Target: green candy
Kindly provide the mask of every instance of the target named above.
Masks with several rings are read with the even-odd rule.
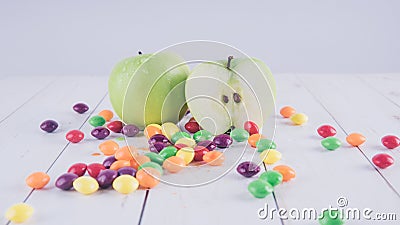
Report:
[[[138,170],[140,170],[144,168],[149,167],[153,168],[159,171],[161,175],[163,174],[163,170],[161,166],[158,164],[154,162],[147,162],[145,163],[144,163],[138,167]]]
[[[171,139],[172,143],[174,143],[180,139],[185,137],[187,138],[191,138],[191,137],[188,133],[184,132],[179,132],[175,133],[174,135],[172,135]]]
[[[341,146],[341,141],[338,139],[334,137],[328,137],[324,139],[321,142],[322,146],[328,150],[332,151],[335,150]]]
[[[162,165],[165,159],[161,156],[158,154],[154,152],[149,152],[145,154],[146,156],[150,158],[151,161],[156,163],[160,165]]]
[[[267,171],[262,173],[259,178],[259,180],[261,180],[267,182],[274,187],[281,183],[282,183],[283,178],[282,174],[276,171],[272,170],[271,171]]]
[[[321,216],[319,218],[319,224],[324,225],[340,225],[344,224],[344,222],[341,218],[341,214],[340,211],[336,210],[325,210]]]
[[[175,156],[177,152],[177,148],[176,148],[173,146],[168,146],[166,147],[159,152],[159,155],[165,159],[169,158],[170,157]]]
[[[197,142],[208,140],[209,140],[213,137],[212,133],[206,130],[201,130],[199,131],[198,131],[193,135],[193,139]]]
[[[91,117],[89,120],[89,124],[90,124],[94,127],[103,126],[106,122],[106,120],[101,116],[96,115],[96,116]]]
[[[231,138],[238,142],[243,142],[247,140],[248,140],[249,136],[250,136],[248,132],[244,129],[240,128],[236,128],[232,130],[230,134]]]
[[[272,193],[273,189],[273,188],[269,183],[262,180],[256,180],[249,183],[248,188],[248,190],[254,197],[259,198],[263,198]]]
[[[258,150],[258,152],[263,152],[264,150],[271,149],[276,149],[276,145],[272,140],[266,139],[262,139],[258,141],[257,140],[256,147]]]

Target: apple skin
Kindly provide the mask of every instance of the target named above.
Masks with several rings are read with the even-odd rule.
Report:
[[[189,73],[189,68],[181,57],[172,53],[161,52],[154,54],[143,54],[125,59],[115,65],[110,76],[108,85],[110,100],[115,112],[125,124],[134,124],[143,130],[146,125],[154,123],[159,124],[165,122],[170,122],[177,123],[186,110],[185,89],[185,82]]]

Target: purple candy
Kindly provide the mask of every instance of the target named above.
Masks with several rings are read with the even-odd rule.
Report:
[[[118,172],[114,170],[106,169],[107,170],[102,170],[99,174],[96,179],[100,187],[100,188],[105,189],[111,186],[113,182],[117,177],[118,176]]]
[[[95,128],[91,131],[91,135],[96,138],[101,140],[102,139],[107,138],[105,137],[109,136],[110,132],[107,128],[103,127],[100,126]]]
[[[166,144],[162,142],[158,142],[154,143],[149,146],[149,150],[152,152],[158,153],[167,146],[166,145]]]
[[[128,175],[135,176],[136,174],[136,170],[134,168],[130,167],[122,167],[124,168],[120,168],[118,171],[118,174],[121,175]]]
[[[221,134],[214,137],[213,141],[219,149],[220,148],[225,148],[229,147],[232,143],[233,142],[231,137],[230,136],[230,135],[225,134]]]
[[[59,177],[58,178],[55,183],[55,186],[60,189],[64,190],[68,190],[72,188],[74,180],[78,178],[78,175],[77,175],[73,173],[66,173],[64,174],[63,174]]]
[[[114,156],[110,156],[108,157],[104,160],[102,164],[103,164],[103,166],[107,169],[109,169],[112,164],[116,161],[117,161],[115,157]]]
[[[89,108],[86,104],[82,103],[78,103],[73,106],[73,110],[80,114],[82,114],[89,110]]]
[[[170,142],[167,137],[162,134],[156,134],[152,136],[148,141],[149,145],[153,144],[157,142],[161,142],[166,144],[170,144]]]
[[[57,129],[58,127],[58,123],[56,121],[52,120],[46,120],[41,123],[40,128],[44,131],[50,133]]]
[[[246,161],[239,164],[236,169],[238,173],[244,176],[245,177],[251,177],[255,175],[260,172],[260,167],[256,164],[252,162],[248,161]]]
[[[216,147],[216,145],[213,141],[207,140],[203,141],[202,141],[197,144],[198,146],[202,146],[206,147],[209,151],[213,151]]]
[[[123,127],[121,131],[122,133],[123,134],[128,137],[132,137],[136,136],[139,132],[140,131],[138,127],[137,126],[132,124],[130,124],[123,126]]]

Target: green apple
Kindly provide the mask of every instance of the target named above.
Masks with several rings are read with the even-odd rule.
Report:
[[[183,58],[175,54],[163,52],[155,54],[139,54],[138,56],[125,59],[118,63],[112,71],[108,84],[110,100],[117,115],[127,124],[134,124],[143,130],[146,125],[153,123],[161,124],[163,122],[178,122],[180,118],[186,110],[186,103],[184,94],[185,86],[185,82],[189,73],[189,68],[184,62]]]
[[[193,69],[186,82],[185,93],[188,106],[193,116],[203,129],[207,130],[216,134],[220,134],[225,132],[233,126],[242,128],[245,122],[249,120],[255,122],[260,128],[264,125],[267,117],[274,111],[274,103],[276,90],[275,81],[268,67],[260,60],[253,58],[242,58],[234,59],[230,56],[227,60],[201,63]]]

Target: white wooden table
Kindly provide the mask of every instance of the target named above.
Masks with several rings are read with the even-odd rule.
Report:
[[[313,208],[320,210],[331,205],[336,208],[338,197],[345,197],[348,201],[348,207],[361,209],[368,208],[373,210],[372,217],[377,213],[396,213],[397,221],[360,220],[346,220],[346,224],[400,224],[400,149],[388,151],[380,143],[380,138],[387,134],[400,135],[400,74],[358,75],[313,75],[277,74],[277,108],[290,105],[309,116],[309,122],[302,126],[289,126],[288,121],[277,116],[275,141],[284,157],[279,164],[288,164],[296,170],[298,176],[294,180],[276,187],[274,193],[264,199],[253,199],[247,191],[247,186],[254,178],[246,179],[238,175],[234,170],[221,179],[211,184],[195,188],[181,188],[162,184],[151,190],[139,190],[129,195],[123,195],[111,190],[100,191],[87,197],[73,191],[60,191],[54,187],[54,180],[75,162],[101,162],[104,157],[90,155],[97,151],[99,142],[90,137],[91,126],[86,122],[90,116],[111,107],[107,94],[107,77],[101,77],[4,77],[0,78],[0,150],[2,158],[0,165],[1,176],[0,185],[0,224],[8,224],[3,215],[5,210],[14,203],[25,201],[35,207],[35,215],[25,224],[56,225],[103,224],[141,224],[145,225],[168,224],[319,224],[316,220],[272,219],[260,220],[257,215],[258,210],[268,204],[268,208]],[[320,144],[321,138],[316,135],[316,128],[322,124],[330,124],[337,128],[337,136],[344,143],[341,148],[332,152],[324,150]],[[52,180],[44,190],[32,190],[25,185],[25,177],[34,171],[47,171]],[[385,152],[393,156],[398,162],[387,170],[376,169],[371,163],[372,156],[380,152]],[[346,133],[359,132],[367,136],[367,142],[359,148],[349,147],[345,141]],[[65,139],[65,133],[72,129],[81,129],[88,137],[81,144],[69,144]],[[44,134],[38,127],[43,119],[55,118],[61,125],[55,134]],[[90,105],[90,111],[82,115],[74,113],[71,108],[74,102],[83,101]],[[139,146],[145,144],[143,137],[136,140]],[[191,176],[184,172],[179,176]],[[113,134],[109,139],[119,137]]]

